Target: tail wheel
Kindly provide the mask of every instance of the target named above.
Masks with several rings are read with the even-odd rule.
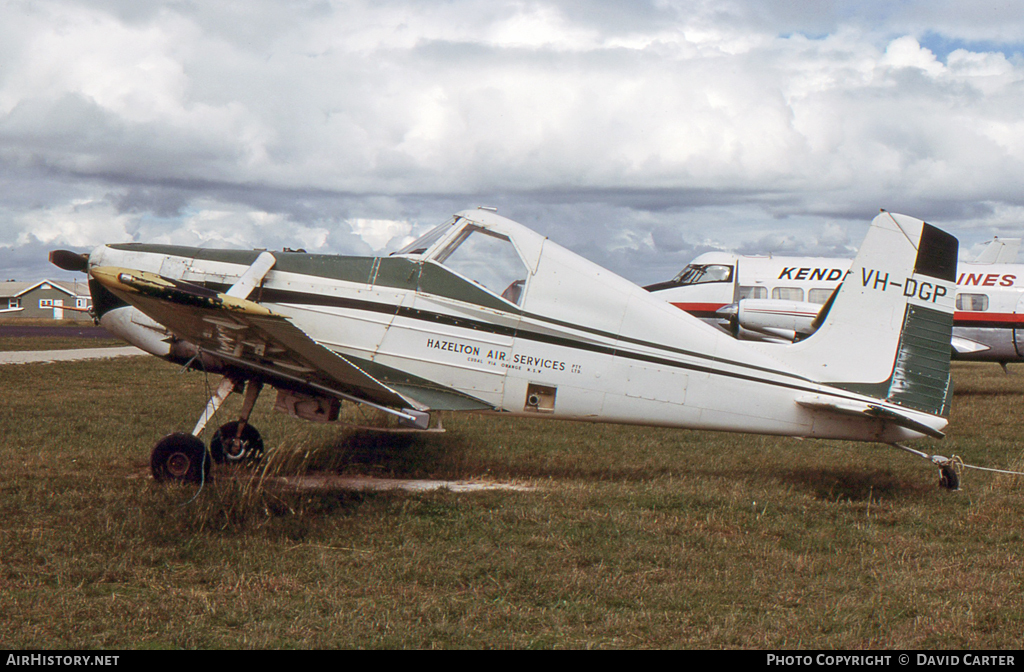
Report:
[[[258,462],[263,456],[264,447],[261,435],[251,424],[245,424],[239,438],[238,433],[239,421],[232,421],[224,424],[216,431],[211,439],[210,452],[217,463],[227,463],[232,464],[246,462]]]
[[[164,437],[154,447],[151,453],[151,469],[154,479],[159,482],[181,482],[198,483],[210,478],[211,459],[204,445],[197,437],[187,433],[175,433]]]
[[[954,491],[959,490],[960,480],[959,475],[952,464],[940,466],[940,486],[946,489]]]

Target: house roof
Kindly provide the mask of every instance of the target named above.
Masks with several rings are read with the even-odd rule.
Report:
[[[54,280],[45,279],[40,281],[30,282],[11,281],[5,282],[0,282],[0,298],[14,298],[19,297],[45,285],[65,293],[70,296],[77,297],[81,296],[85,297],[89,296],[88,285],[82,282]]]

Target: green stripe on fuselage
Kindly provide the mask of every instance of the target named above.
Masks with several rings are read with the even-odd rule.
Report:
[[[273,270],[277,271],[396,289],[415,290],[504,312],[521,313],[518,307],[496,297],[476,284],[437,264],[404,257],[372,257],[312,254],[297,252],[272,252],[277,259]],[[198,248],[181,246],[130,243],[110,245],[112,249],[177,256],[185,258],[250,266],[262,251],[256,250],[234,250]]]

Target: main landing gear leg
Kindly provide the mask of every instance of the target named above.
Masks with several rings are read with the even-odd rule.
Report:
[[[246,386],[243,404],[239,419],[222,425],[214,434],[211,440],[210,451],[213,458],[217,463],[225,463],[258,462],[262,457],[264,448],[262,439],[256,428],[248,424],[248,420],[261,391],[263,384],[256,381],[249,381]]]
[[[211,463],[211,457],[202,441],[198,438],[208,422],[239,383],[231,378],[225,376],[208,402],[199,420],[191,433],[172,433],[159,440],[151,452],[151,470],[155,480],[159,482],[172,481],[199,483],[209,480]]]

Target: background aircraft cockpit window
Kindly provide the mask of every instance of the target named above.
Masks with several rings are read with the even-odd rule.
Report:
[[[514,304],[520,304],[528,272],[527,268],[508,237],[473,226],[467,226],[459,236],[440,253],[436,257],[437,262],[473,281]]]
[[[762,286],[741,286],[739,296],[740,299],[767,299],[767,288]]]
[[[791,287],[776,287],[772,289],[772,299],[795,301],[803,301],[804,296],[803,289]]]
[[[972,294],[962,293],[956,295],[955,306],[956,310],[975,312],[983,312],[988,309],[989,301],[988,296],[983,294]]]
[[[681,286],[686,285],[699,284],[717,282],[732,282],[733,266],[729,265],[714,264],[700,265],[690,264],[679,273],[673,281],[673,284]]]
[[[450,228],[455,220],[451,220],[433,228],[412,242],[391,255],[405,255],[422,254],[443,236]]]
[[[827,301],[834,291],[833,289],[816,288],[808,290],[808,303],[823,304],[827,302]]]

